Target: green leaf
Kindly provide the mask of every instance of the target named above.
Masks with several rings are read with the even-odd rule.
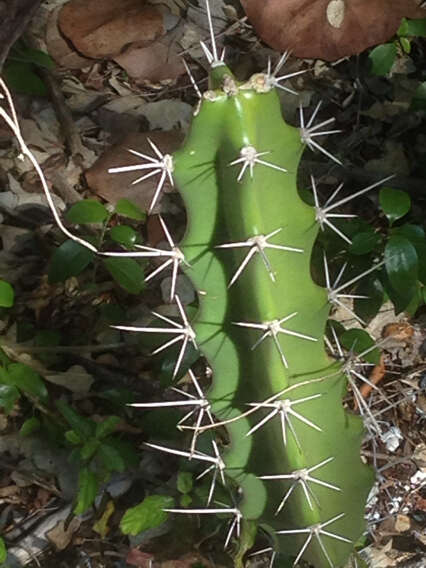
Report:
[[[48,392],[44,382],[38,373],[23,363],[11,363],[7,368],[8,384],[15,386],[24,392],[32,395],[38,398],[45,403],[48,401]]]
[[[139,460],[138,455],[133,444],[127,440],[114,437],[110,436],[102,441],[102,445],[106,445],[106,444],[116,450],[123,461],[127,466],[131,467],[135,467],[139,464]]]
[[[79,478],[79,488],[77,498],[77,503],[74,512],[77,515],[84,513],[93,503],[96,497],[98,489],[98,482],[95,474],[87,468],[80,469]]]
[[[416,283],[418,275],[418,259],[416,250],[412,243],[405,237],[398,235],[392,235],[385,246],[384,257],[387,274],[391,285],[395,291],[404,296],[412,296]]]
[[[72,444],[74,445],[78,445],[82,443],[83,441],[79,434],[73,430],[67,430],[64,435],[67,440]]]
[[[191,496],[188,494],[183,494],[180,498],[179,503],[181,507],[187,507],[191,504],[193,500]]]
[[[80,451],[80,455],[82,460],[90,460],[97,451],[99,447],[100,441],[95,438],[90,438],[87,442],[86,441]]]
[[[362,359],[376,365],[380,363],[380,351],[377,347],[371,348],[375,345],[375,341],[365,330],[359,329],[349,329],[342,333],[339,339],[341,343],[346,349],[355,353],[360,354],[372,348],[368,353],[363,355]]]
[[[2,537],[0,537],[0,563],[4,563],[6,561],[7,555],[7,551],[5,543]]]
[[[404,53],[408,55],[409,54],[411,53],[411,43],[410,39],[404,37],[400,37],[400,39],[399,41]]]
[[[126,465],[124,460],[117,449],[108,443],[102,442],[99,447],[98,455],[102,460],[103,464],[107,471],[115,471],[122,472],[126,469]]]
[[[37,66],[42,67],[48,69],[53,69],[55,66],[53,59],[46,53],[40,50],[29,47],[22,42],[24,41],[18,40],[13,46],[9,53],[8,60],[16,60],[23,61],[27,63],[31,63]]]
[[[168,514],[162,510],[173,506],[174,502],[173,497],[162,495],[152,495],[147,497],[138,505],[127,510],[123,516],[120,523],[120,527],[123,534],[130,534],[134,536],[145,530],[159,526],[167,520]]]
[[[35,417],[31,417],[25,421],[24,422],[21,427],[19,433],[23,437],[31,435],[34,432],[39,430],[41,425],[40,421],[39,419]]]
[[[369,53],[369,58],[371,65],[371,73],[375,75],[382,76],[387,75],[390,71],[396,58],[397,54],[397,46],[393,43],[386,43],[388,44],[383,44],[376,47]]]
[[[48,96],[48,91],[46,85],[35,71],[33,65],[27,62],[9,61],[5,64],[3,71],[4,77],[10,89],[19,93],[36,96]]]
[[[115,430],[117,425],[121,419],[117,416],[110,416],[104,420],[96,425],[95,436],[98,439],[104,438],[110,434]]]
[[[20,394],[17,388],[13,386],[4,384],[0,384],[0,407],[4,408],[6,415],[12,410],[15,403],[19,398]]]
[[[392,234],[398,234],[407,238],[414,246],[416,250],[419,262],[418,273],[419,280],[424,284],[426,284],[426,238],[425,233],[422,227],[418,225],[409,224],[405,224],[394,229]]]
[[[177,482],[177,487],[178,491],[184,494],[188,493],[192,490],[193,484],[193,480],[192,475],[190,472],[182,471],[178,473]]]
[[[397,35],[403,37],[411,36],[426,37],[426,18],[409,20],[410,19],[403,18],[400,26],[397,32]]]
[[[137,235],[136,231],[132,228],[126,225],[119,225],[112,228],[109,233],[110,238],[115,241],[129,248],[131,248],[135,243],[137,239]]]
[[[14,305],[14,290],[12,286],[7,282],[3,280],[0,280],[0,307],[9,308]]]
[[[66,217],[69,222],[77,224],[96,223],[101,223],[106,220],[109,214],[105,206],[96,200],[92,199],[87,199],[78,202],[73,205],[66,214]]]
[[[132,294],[139,294],[142,290],[144,286],[144,274],[140,265],[134,260],[130,258],[108,258],[103,261],[105,266],[118,284],[128,292]]]
[[[374,250],[379,243],[381,239],[380,235],[371,230],[367,232],[357,233],[352,240],[352,244],[349,248],[349,252],[356,255],[361,255],[366,254]]]
[[[426,81],[421,83],[420,83],[415,92],[413,98],[411,102],[410,109],[415,111],[422,110],[426,110]]]
[[[132,219],[141,221],[146,219],[146,215],[137,205],[133,203],[128,199],[122,198],[116,203],[115,208],[115,213],[124,216],[128,217]]]
[[[363,321],[368,322],[376,316],[382,305],[384,300],[384,290],[381,281],[377,278],[371,277],[370,279],[362,281],[356,289],[356,295],[360,295],[367,296],[367,298],[356,298],[354,301],[354,311]]]
[[[90,438],[94,435],[95,427],[93,422],[80,415],[72,408],[68,404],[61,400],[57,400],[55,403],[59,411],[74,431],[84,440],[86,440]]]
[[[411,207],[411,200],[409,195],[405,192],[400,190],[387,187],[380,189],[379,198],[380,205],[391,225],[398,219],[400,219],[408,213]]]
[[[55,251],[50,262],[48,273],[49,282],[52,283],[63,282],[72,276],[76,276],[82,272],[92,260],[94,256],[94,253],[85,247],[71,240],[67,240],[59,247]]]

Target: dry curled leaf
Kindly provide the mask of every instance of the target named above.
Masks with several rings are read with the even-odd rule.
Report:
[[[280,51],[291,50],[295,56],[303,58],[316,58],[331,61],[347,56],[359,53],[369,47],[387,41],[397,31],[402,17],[419,18],[426,16],[426,10],[420,8],[418,0],[263,0],[242,0],[242,4],[251,22],[259,35],[267,44]]]
[[[138,0],[89,0],[71,0],[60,11],[58,22],[60,30],[65,37],[70,40],[77,50],[86,57],[97,58],[111,57],[122,52],[124,48],[131,44],[142,46],[148,45],[164,33],[163,16],[159,10]]]

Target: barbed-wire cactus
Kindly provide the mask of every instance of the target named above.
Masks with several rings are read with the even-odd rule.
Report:
[[[339,279],[331,285],[325,256],[327,288],[314,284],[310,272],[311,253],[318,231],[328,226],[349,243],[350,239],[332,222],[335,217],[350,217],[337,211],[339,206],[379,185],[382,181],[338,201],[336,192],[321,206],[313,179],[315,207],[308,206],[299,196],[296,184],[298,165],[305,145],[339,161],[316,142],[321,135],[338,132],[328,129],[333,119],[314,125],[319,105],[306,123],[301,110],[301,129],[297,129],[283,122],[277,90],[287,75],[279,76],[285,55],[274,69],[239,83],[217,52],[207,3],[212,38],[211,49],[202,44],[211,67],[209,89],[202,94],[191,77],[200,99],[184,147],[172,156],[163,154],[153,143],[153,156],[139,155],[143,162],[132,168],[144,171],[143,179],[157,173],[160,177],[151,210],[159,198],[167,176],[181,192],[187,211],[188,223],[185,237],[177,248],[161,220],[171,247],[167,264],[173,264],[171,295],[178,304],[182,325],[169,320],[171,339],[157,351],[180,340],[182,344],[174,372],[176,376],[190,342],[204,356],[212,370],[212,385],[205,394],[192,374],[197,397],[193,399],[195,422],[191,445],[187,452],[150,444],[153,448],[207,462],[214,475],[206,509],[172,509],[177,513],[229,513],[232,518],[225,545],[249,521],[255,521],[275,531],[275,547],[294,557],[295,565],[302,559],[316,567],[343,566],[363,530],[365,501],[373,480],[373,472],[360,461],[360,450],[363,428],[361,419],[343,410],[342,399],[350,372],[347,363],[337,362],[326,354],[323,335],[332,304],[340,304],[346,288],[363,275],[342,284]],[[199,307],[196,317],[189,323],[175,286],[178,265],[190,277],[199,295]],[[229,436],[229,445],[221,454],[213,435],[213,455],[197,452],[197,439],[201,432],[212,431],[225,425]],[[213,507],[215,481],[219,473],[224,484],[229,477],[240,490],[228,508]],[[120,327],[128,331],[159,332],[159,328]],[[133,166],[109,170],[116,174]],[[156,405],[140,403],[141,408]]]

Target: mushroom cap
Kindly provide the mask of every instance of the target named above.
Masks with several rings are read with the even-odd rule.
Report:
[[[426,10],[420,7],[420,0],[261,0],[241,0],[243,7],[256,31],[263,41],[278,51],[290,50],[293,55],[303,58],[317,58],[329,61],[360,53],[369,47],[385,42],[395,34],[403,17],[418,18],[426,17]]]

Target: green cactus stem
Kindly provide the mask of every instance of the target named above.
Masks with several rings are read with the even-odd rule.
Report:
[[[140,403],[139,407],[190,406],[193,410],[183,418],[179,426],[190,430],[192,436],[188,452],[148,443],[153,448],[202,462],[213,476],[205,509],[171,510],[179,513],[230,514],[230,521],[225,546],[246,526],[260,525],[272,535],[274,550],[292,557],[296,566],[302,559],[316,568],[343,567],[364,529],[364,506],[374,478],[373,471],[360,460],[360,446],[364,431],[361,418],[344,410],[342,399],[351,380],[350,363],[330,358],[325,349],[324,334],[331,307],[337,304],[354,282],[381,264],[342,284],[342,272],[332,285],[325,256],[325,287],[320,287],[311,277],[311,255],[319,230],[331,229],[349,243],[350,239],[333,221],[350,215],[336,212],[341,205],[381,184],[383,180],[346,198],[336,199],[341,186],[321,206],[313,178],[314,207],[301,200],[296,184],[299,162],[306,146],[340,162],[317,142],[321,136],[338,132],[329,129],[333,118],[314,125],[320,105],[306,123],[302,110],[300,130],[284,122],[277,90],[286,76],[279,74],[285,55],[275,70],[257,74],[246,82],[238,82],[218,54],[212,32],[211,47],[202,45],[211,66],[209,89],[200,95],[191,126],[183,147],[172,156],[161,152],[151,141],[153,156],[132,151],[142,162],[131,166],[112,168],[111,173],[140,169],[140,180],[158,174],[158,184],[150,209],[159,201],[166,178],[178,188],[186,206],[188,223],[183,241],[176,246],[162,217],[161,222],[171,249],[167,251],[143,246],[137,251],[101,254],[164,258],[164,262],[148,276],[149,280],[168,267],[172,268],[171,300],[177,302],[181,323],[157,314],[164,327],[116,326],[125,331],[168,334],[168,340],[154,351],[158,353],[177,343],[180,347],[173,375],[179,374],[186,351],[192,345],[212,368],[212,385],[205,394],[191,370],[190,374],[196,394],[176,403]],[[192,281],[200,299],[196,316],[190,321],[176,291],[176,274],[181,267]],[[215,483],[219,479],[233,495],[229,508],[215,503]],[[42,185],[59,226],[70,237],[93,250],[93,245],[71,235],[60,221],[46,186]],[[199,437],[209,431],[212,443],[211,456],[198,450]],[[229,443],[224,449],[214,437],[218,428],[226,427]],[[19,125],[10,118],[10,127],[20,136]],[[211,29],[209,2],[205,2]],[[20,147],[27,149],[21,137]]]

